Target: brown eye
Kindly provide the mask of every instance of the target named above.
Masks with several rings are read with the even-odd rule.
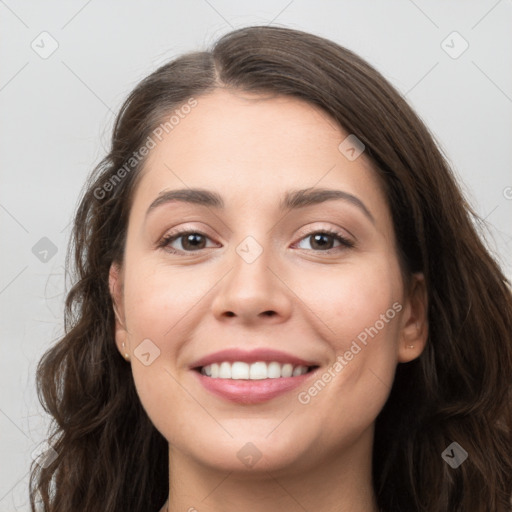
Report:
[[[323,230],[308,234],[307,236],[302,238],[299,244],[305,240],[309,241],[311,249],[317,251],[327,251],[331,249],[337,249],[341,247],[353,247],[354,243],[337,232],[326,230],[328,231]],[[335,242],[338,242],[339,246],[334,246]],[[306,247],[299,247],[300,249],[309,249]]]
[[[168,235],[162,239],[158,246],[172,252],[194,252],[206,248],[206,244],[209,239],[204,233],[193,231],[186,231]]]

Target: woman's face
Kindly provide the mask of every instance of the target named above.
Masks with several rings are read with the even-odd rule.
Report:
[[[130,213],[124,260],[120,270],[113,264],[109,281],[117,308],[116,342],[121,353],[129,352],[136,389],[148,416],[176,452],[199,464],[231,471],[262,470],[300,471],[343,453],[367,453],[373,434],[373,423],[388,397],[397,363],[409,361],[421,354],[426,336],[424,287],[420,277],[406,288],[401,277],[391,216],[376,174],[359,146],[353,150],[347,137],[324,112],[295,98],[258,96],[222,90],[197,98],[197,104],[149,153]],[[216,202],[186,200],[196,188],[214,195]],[[299,363],[314,370],[303,375],[289,376]],[[178,199],[168,194],[183,189]],[[192,234],[176,236],[177,229]]]

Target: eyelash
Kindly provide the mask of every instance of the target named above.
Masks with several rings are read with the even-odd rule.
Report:
[[[196,234],[204,237],[209,238],[205,233],[197,230],[184,229],[182,230],[178,230],[163,237],[160,242],[158,242],[157,247],[163,249],[171,254],[192,253],[201,251],[202,249],[195,251],[187,251],[177,250],[169,247],[170,243],[186,235],[192,234]],[[331,248],[327,250],[317,250],[311,249],[311,251],[331,254],[331,252],[342,249],[353,248],[355,244],[340,233],[334,230],[328,229],[323,229],[310,232],[303,236],[299,241],[299,242],[307,238],[317,234],[322,234],[331,236],[341,243],[341,246]],[[309,249],[304,249],[309,251]]]

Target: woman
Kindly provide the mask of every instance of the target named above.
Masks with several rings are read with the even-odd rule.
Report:
[[[350,51],[314,35],[279,27],[247,27],[227,34],[208,52],[189,53],[163,66],[141,82],[125,102],[115,124],[111,150],[92,175],[75,217],[72,248],[77,279],[67,298],[66,335],[39,363],[38,388],[42,403],[56,423],[49,441],[58,456],[44,468],[34,464],[31,482],[32,508],[38,494],[46,511],[303,511],[399,512],[510,511],[512,488],[512,299],[506,279],[475,231],[473,214],[429,131],[392,86],[374,69]]]

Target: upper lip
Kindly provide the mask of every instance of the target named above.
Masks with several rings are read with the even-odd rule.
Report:
[[[308,361],[288,353],[268,348],[262,348],[246,351],[236,348],[229,348],[205,356],[197,360],[191,364],[190,368],[200,368],[214,363],[229,362],[234,362],[239,361],[249,363],[261,361],[264,362],[278,362],[284,364],[289,363],[294,365],[309,366],[317,366],[318,364],[313,361]]]

